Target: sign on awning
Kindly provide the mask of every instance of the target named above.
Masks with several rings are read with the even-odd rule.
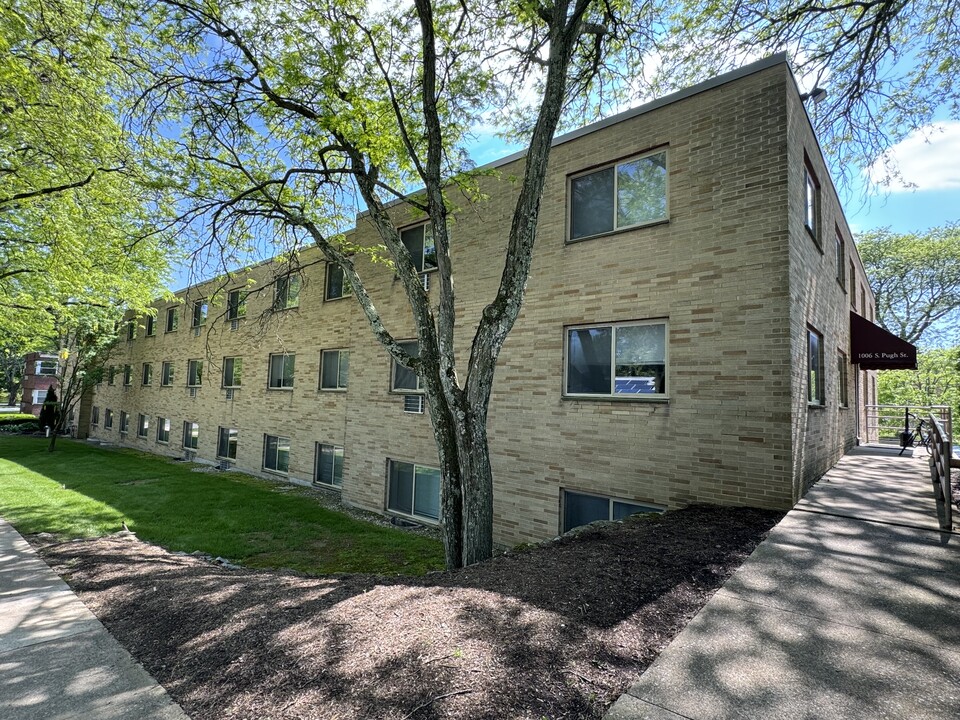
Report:
[[[850,316],[851,344],[851,363],[859,365],[861,369],[917,369],[917,351],[916,347],[859,315],[851,311]]]

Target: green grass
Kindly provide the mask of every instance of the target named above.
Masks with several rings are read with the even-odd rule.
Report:
[[[272,483],[239,473],[197,473],[190,466],[136,451],[104,449],[84,443],[60,439],[54,453],[47,452],[48,439],[0,435],[0,514],[24,534],[47,532],[69,537],[95,537],[119,531],[124,521],[141,539],[172,550],[199,551],[249,566],[293,569],[309,573],[354,572],[421,574],[443,566],[442,545],[435,540],[367,523],[324,508],[299,488]]]

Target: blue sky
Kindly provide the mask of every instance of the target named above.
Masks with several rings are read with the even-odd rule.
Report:
[[[889,151],[900,170],[903,182],[892,182],[888,187],[875,190],[866,204],[862,199],[862,187],[852,188],[843,200],[848,221],[855,232],[886,226],[897,232],[918,232],[953,221],[960,221],[960,121],[944,121],[914,133]]]

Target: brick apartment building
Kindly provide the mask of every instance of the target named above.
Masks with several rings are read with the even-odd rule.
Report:
[[[783,56],[775,56],[555,139],[525,306],[500,358],[489,414],[489,433],[495,481],[495,540],[506,545],[545,538],[588,520],[621,516],[640,508],[669,508],[697,502],[788,508],[857,440],[864,403],[876,402],[874,375],[850,364],[850,310],[873,321],[874,299],[794,79]],[[327,486],[355,506],[429,523],[439,516],[439,477],[433,436],[414,374],[391,365],[336,269],[308,250],[298,273],[271,283],[276,267],[254,266],[226,287],[207,283],[178,292],[178,303],[158,303],[156,318],[145,318],[115,353],[110,371],[92,399],[90,436],[157,453],[231,464],[239,469]],[[501,176],[482,181],[488,200],[457,213],[452,232],[458,299],[458,347],[468,352],[477,317],[496,290],[517,187],[507,179],[521,174],[522,154],[494,163]],[[398,338],[415,338],[405,295],[390,269],[356,260],[389,330]],[[429,227],[412,222],[402,235],[431,281]],[[360,217],[351,240],[361,245],[380,243],[373,227]]]
[[[56,386],[57,381],[58,363],[57,355],[35,352],[24,355],[24,368],[22,382],[22,390],[20,412],[39,416],[41,410],[49,389]]]

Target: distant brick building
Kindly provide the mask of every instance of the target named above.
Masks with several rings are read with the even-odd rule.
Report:
[[[25,363],[22,383],[21,412],[38,416],[49,389],[57,385],[58,359],[55,354],[37,353],[30,353],[25,356]]]
[[[495,539],[500,545],[539,540],[591,520],[700,502],[787,509],[854,444],[863,425],[863,406],[877,398],[873,375],[850,364],[850,310],[872,321],[874,298],[793,76],[779,55],[555,139],[524,308],[500,357],[488,416],[494,478]],[[416,376],[394,364],[378,344],[338,270],[314,252],[304,253],[301,271],[270,285],[276,266],[257,265],[225,289],[208,282],[179,292],[177,305],[163,302],[115,352],[108,377],[98,386],[91,405],[90,435],[166,455],[189,457],[330,488],[355,506],[428,523],[440,518],[437,450]],[[494,163],[499,175],[481,180],[485,200],[457,213],[452,242],[457,286],[460,353],[469,352],[476,319],[499,285],[504,247],[518,188],[509,178],[522,175],[522,154]],[[397,338],[415,338],[406,297],[391,271],[358,255],[355,261],[387,325]],[[412,220],[401,234],[429,284],[434,266],[429,226]],[[360,246],[381,242],[371,224],[361,217],[351,239]]]

